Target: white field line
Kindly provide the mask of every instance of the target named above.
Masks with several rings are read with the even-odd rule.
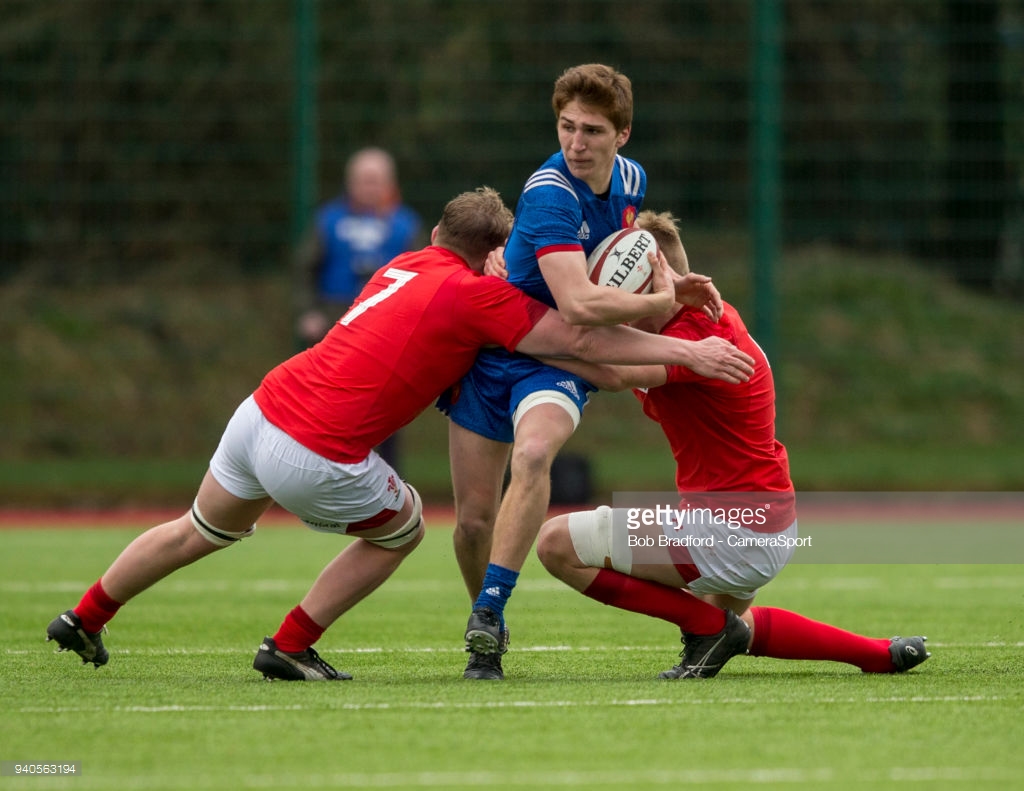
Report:
[[[891,766],[854,769],[765,767],[761,768],[685,769],[664,770],[652,769],[517,771],[421,771],[362,773],[349,772],[271,773],[231,775],[230,779],[213,773],[146,774],[115,777],[118,791],[143,791],[168,788],[211,789],[222,790],[228,781],[232,788],[511,788],[589,788],[594,787],[643,788],[659,786],[713,787],[724,784],[744,784],[756,786],[802,785],[814,788],[868,786],[915,783],[956,783],[999,782],[1008,788],[1019,780],[1019,773],[1009,768],[978,766],[927,766],[909,767]],[[62,778],[33,778],[32,788],[110,789],[112,778],[88,775],[89,766],[83,766],[83,774],[67,782]]]
[[[304,579],[208,580],[176,580],[172,578],[160,583],[160,591],[186,593],[246,592],[305,592],[313,581]],[[892,587],[892,581],[877,577],[843,576],[818,580],[781,580],[771,583],[771,590],[784,591],[813,590],[872,590]],[[1024,588],[1024,574],[1014,575],[996,575],[980,577],[940,576],[930,581],[931,587],[942,590],[962,590],[1017,589]],[[83,580],[0,581],[0,594],[82,594],[94,581]],[[390,593],[401,594],[462,592],[457,579],[428,580],[392,580],[385,583],[375,595]],[[526,579],[517,584],[517,591],[550,593],[555,592],[575,595],[567,586],[555,579]]]
[[[1019,778],[1008,770],[988,767],[892,767],[851,772],[822,768],[772,768],[712,769],[581,771],[562,771],[492,772],[488,771],[326,774],[301,776],[250,776],[243,779],[246,786],[276,788],[294,781],[297,787],[417,787],[485,787],[492,788],[515,787],[547,788],[556,787],[625,787],[630,788],[671,785],[712,786],[726,783],[761,784],[809,784],[816,786],[838,783],[846,787],[852,779],[860,783],[1007,780]]]
[[[531,646],[514,646],[511,650],[516,653],[620,653],[625,652],[648,653],[662,653],[673,648],[662,645],[606,645],[600,646],[535,645]],[[120,655],[154,656],[195,655],[224,656],[250,652],[256,649],[255,645],[244,647],[182,647],[122,648],[114,649],[114,653]],[[380,654],[463,654],[465,650],[462,646],[439,647],[410,646],[400,647],[385,647],[364,646],[347,648],[327,648],[318,650],[321,655]],[[1024,648],[1024,641],[948,642],[928,641],[928,649],[987,649]],[[3,650],[3,655],[25,655],[37,653],[35,649],[8,649]]]
[[[107,713],[165,714],[192,713],[251,713],[284,712],[360,711],[546,709],[688,706],[709,705],[789,705],[795,701],[785,698],[737,697],[708,699],[692,698],[680,699],[542,700],[473,701],[466,702],[440,701],[419,702],[415,701],[400,701],[349,703],[344,702],[313,705],[294,704],[288,705],[213,705],[185,704],[106,706],[28,706],[15,709],[10,713],[29,714]],[[801,699],[800,703],[812,703],[817,705],[914,704],[987,703],[1014,700],[1015,696],[987,695],[971,696],[860,696]]]

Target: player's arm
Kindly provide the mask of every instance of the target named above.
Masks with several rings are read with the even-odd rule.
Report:
[[[304,233],[294,253],[292,261],[295,283],[295,306],[299,312],[315,308],[317,301],[316,277],[324,256],[324,247],[317,228],[315,225]]]
[[[599,327],[586,327],[571,325],[557,312],[548,310],[516,347],[516,351],[536,356],[557,357],[572,357],[590,362],[629,365],[678,365],[688,368],[699,375],[735,383],[748,380],[753,371],[753,358],[722,338],[714,337],[692,341],[658,335],[623,326]]]
[[[293,295],[296,318],[296,333],[303,341],[310,342],[318,340],[329,330],[331,322],[322,309],[317,283],[319,271],[324,259],[325,249],[318,229],[315,224],[303,236],[292,259],[295,286]]]
[[[558,250],[539,256],[538,262],[542,275],[550,290],[560,313],[572,324],[593,326],[619,324],[670,310],[676,299],[676,287],[670,272],[655,267],[652,293],[639,295],[616,289],[596,285],[588,278],[586,258],[582,250]]]
[[[545,363],[581,377],[601,390],[615,392],[637,388],[655,388],[668,382],[668,373],[665,365],[619,365],[592,363],[579,360],[551,358],[541,358]]]

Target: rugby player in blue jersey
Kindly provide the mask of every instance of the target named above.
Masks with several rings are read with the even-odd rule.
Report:
[[[482,350],[472,371],[438,404],[450,416],[451,473],[456,506],[455,551],[462,575],[474,604],[464,637],[471,656],[464,677],[476,679],[503,679],[501,656],[509,645],[503,610],[544,519],[550,499],[550,472],[555,456],[577,427],[590,393],[596,389],[585,380],[522,355],[496,350]],[[676,281],[675,291],[640,295],[592,284],[587,276],[586,257],[608,234],[632,226],[643,204],[648,180],[642,166],[618,153],[630,138],[633,107],[630,79],[604,64],[587,64],[569,68],[555,81],[552,100],[560,149],[528,178],[518,203],[514,225],[504,253],[509,282],[557,310],[573,325],[613,325],[665,312],[673,299],[705,309],[716,321],[722,309],[721,298],[708,279],[694,274]],[[740,376],[697,344],[690,367],[700,374],[738,383]],[[500,493],[511,449],[511,479],[504,499]]]

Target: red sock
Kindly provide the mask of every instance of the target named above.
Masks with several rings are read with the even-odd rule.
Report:
[[[300,606],[296,606],[286,617],[279,629],[273,638],[279,650],[288,653],[296,653],[304,651],[315,643],[322,635],[326,629],[315,622]]]
[[[110,598],[103,588],[100,579],[93,586],[88,589],[74,611],[81,621],[83,630],[90,634],[99,632],[117,613],[122,604]]]
[[[655,582],[636,578],[614,570],[601,569],[594,581],[582,593],[604,604],[662,619],[677,625],[682,631],[705,635],[718,633],[725,627],[725,611],[703,601],[684,590]]]
[[[793,612],[773,607],[752,607],[751,612],[755,624],[753,640],[749,651],[749,655],[788,659],[825,660],[854,664],[866,672],[889,673],[894,670],[889,650],[889,640],[865,637],[827,624],[815,621]]]

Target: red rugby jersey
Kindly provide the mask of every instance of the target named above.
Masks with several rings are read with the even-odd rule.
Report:
[[[548,309],[501,279],[475,274],[457,255],[441,247],[432,246],[399,256],[374,275],[353,305],[321,342],[279,365],[269,372],[253,395],[266,418],[308,449],[334,461],[353,463],[363,460],[374,446],[411,421],[469,370],[481,345],[494,344],[513,350]]]
[[[750,503],[766,501],[772,503],[770,523],[760,528],[770,531],[784,530],[796,518],[793,491],[786,449],[775,437],[775,390],[770,366],[762,350],[751,337],[736,309],[727,303],[720,322],[714,323],[699,310],[684,307],[662,330],[660,334],[690,340],[698,340],[714,335],[728,340],[755,359],[755,373],[747,383],[733,384],[703,377],[682,366],[667,366],[668,380],[665,385],[636,393],[646,414],[661,425],[676,462],[676,486],[681,493],[712,492],[750,492],[755,494]]]

